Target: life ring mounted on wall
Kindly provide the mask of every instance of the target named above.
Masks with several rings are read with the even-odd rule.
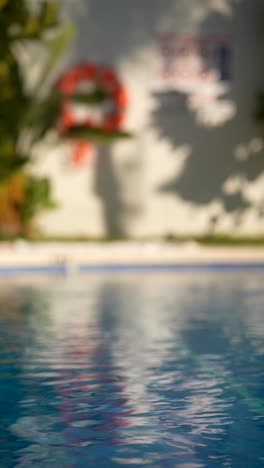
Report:
[[[61,134],[66,134],[71,127],[78,125],[82,125],[92,129],[100,129],[109,132],[120,130],[122,124],[124,120],[127,101],[127,93],[124,87],[115,73],[111,68],[91,63],[85,63],[74,67],[67,71],[58,81],[58,89],[65,97],[61,104],[59,123],[59,130]],[[82,83],[86,83],[102,91],[105,95],[109,105],[101,109],[100,116],[89,115],[89,106],[85,117],[81,117],[76,114],[76,110],[71,98],[74,94],[78,92]],[[92,143],[86,140],[79,140],[72,142],[73,148],[71,159],[74,165],[78,165],[82,164],[92,147]]]

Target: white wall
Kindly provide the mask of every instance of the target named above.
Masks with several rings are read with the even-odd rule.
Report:
[[[58,209],[42,216],[39,222],[45,233],[57,234],[102,236],[106,234],[138,236],[207,233],[211,231],[254,234],[264,231],[264,129],[251,118],[254,111],[256,93],[264,84],[263,48],[264,42],[264,0],[161,0],[116,0],[110,3],[103,0],[83,0],[77,13],[78,33],[71,60],[72,64],[87,61],[109,64],[117,70],[129,93],[130,101],[127,113],[126,126],[136,135],[130,142],[116,142],[111,147],[98,149],[93,161],[82,168],[73,168],[68,163],[69,147],[38,155],[37,171],[52,176]],[[231,53],[231,77],[224,83],[216,82],[203,90],[203,81],[194,76],[192,84],[189,78],[179,84],[179,72],[167,82],[161,76],[162,59],[158,38],[165,33],[171,33],[175,44],[175,35],[192,34],[199,40],[212,41],[212,36],[227,40]],[[195,108],[195,98],[203,96],[211,91],[216,97],[208,106]],[[208,74],[218,72],[212,64],[207,70]],[[186,70],[186,62],[177,69]],[[176,103],[175,90],[181,102]],[[179,65],[179,61],[174,61],[173,68]],[[183,95],[185,85],[187,94]]]

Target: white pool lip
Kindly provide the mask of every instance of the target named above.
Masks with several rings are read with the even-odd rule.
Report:
[[[125,242],[103,243],[31,243],[21,241],[14,243],[7,243],[0,245],[0,275],[30,273],[80,273],[96,271],[145,270],[167,270],[232,269],[264,269],[264,247],[235,247],[203,246],[193,242],[172,243],[166,242]]]

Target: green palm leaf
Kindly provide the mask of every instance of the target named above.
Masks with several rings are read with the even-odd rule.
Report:
[[[132,137],[132,133],[120,130],[114,130],[110,131],[104,130],[98,127],[92,127],[90,128],[86,126],[80,125],[76,125],[69,128],[65,136],[72,139],[79,139],[90,140],[100,142],[106,141],[110,142],[117,139],[127,139]]]

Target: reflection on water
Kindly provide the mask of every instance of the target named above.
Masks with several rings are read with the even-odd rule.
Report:
[[[152,274],[94,276],[27,282],[2,283],[0,287],[0,467],[57,466],[78,467],[95,466],[154,466],[159,467],[264,466],[263,434],[264,430],[264,406],[261,400],[264,381],[263,357],[264,351],[263,274],[252,275],[249,279],[245,274]]]

